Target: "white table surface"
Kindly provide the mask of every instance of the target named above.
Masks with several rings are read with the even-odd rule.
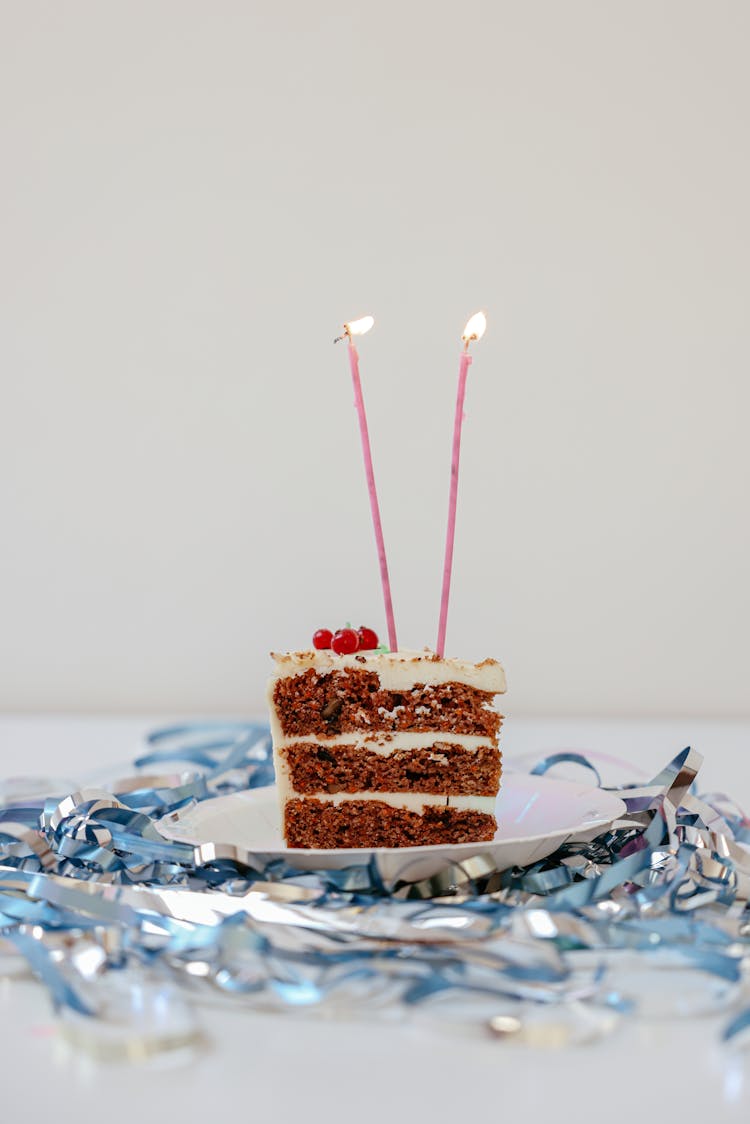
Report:
[[[631,1122],[661,1113],[716,1123],[747,1119],[750,1108],[750,1053],[726,1049],[717,1038],[723,1017],[643,1022],[629,1017],[611,1037],[590,1046],[536,1052],[517,1044],[435,1030],[408,1022],[321,1019],[307,1015],[205,1010],[200,1018],[213,1046],[190,1067],[163,1071],[74,1060],[60,1048],[47,992],[35,981],[0,979],[2,1120],[66,1122],[82,1120],[122,1124],[151,1120],[280,1122],[310,1120],[369,1122],[494,1120]],[[689,743],[703,753],[702,789],[722,789],[750,806],[750,722],[592,720],[587,719],[508,720],[503,736],[507,759],[568,748],[596,751],[625,759],[651,777],[679,750]],[[0,775],[50,773],[75,776],[76,771],[134,758],[144,732],[165,719],[0,717]]]

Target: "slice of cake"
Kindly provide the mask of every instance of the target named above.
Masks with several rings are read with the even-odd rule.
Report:
[[[502,717],[493,707],[494,696],[505,691],[505,675],[498,661],[487,659],[478,664],[452,659],[442,659],[430,652],[361,652],[347,656],[318,650],[272,655],[276,667],[268,689],[276,775],[285,840],[290,848],[398,847],[492,840],[496,830],[495,807],[501,773],[498,735]]]

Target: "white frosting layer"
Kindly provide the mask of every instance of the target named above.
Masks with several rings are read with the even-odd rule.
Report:
[[[332,748],[346,745],[364,749],[385,756],[401,751],[428,749],[440,752],[440,747],[454,745],[472,751],[482,748],[493,748],[496,744],[494,740],[485,736],[448,733],[444,732],[396,732],[390,735],[380,732],[369,733],[361,731],[353,731],[349,733],[326,737],[315,735],[295,735],[287,737],[274,738],[274,749],[279,750],[293,744],[306,743]]]
[[[351,655],[338,655],[327,649],[286,653],[271,653],[276,665],[276,678],[283,678],[306,673],[310,668],[321,674],[348,669],[372,671],[377,672],[383,690],[406,691],[418,683],[433,686],[453,682],[494,693],[505,693],[506,681],[502,666],[495,660],[487,659],[477,664],[462,660],[440,658],[430,651],[362,652]]]
[[[441,807],[459,810],[472,810],[494,815],[496,802],[496,796],[423,794],[408,792],[370,792],[360,791],[353,793],[340,792],[334,793],[299,794],[291,790],[287,790],[285,801],[297,798],[315,800],[336,805],[351,801],[378,801],[395,808],[403,808],[421,814],[424,807]]]

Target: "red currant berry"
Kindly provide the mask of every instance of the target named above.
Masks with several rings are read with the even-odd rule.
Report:
[[[313,645],[315,649],[321,650],[330,648],[333,634],[329,629],[322,628],[316,631],[313,636]]]
[[[379,641],[377,634],[372,629],[362,626],[358,629],[359,645],[359,650],[373,650],[378,647]]]
[[[359,646],[359,639],[356,631],[350,628],[339,629],[334,635],[331,642],[331,646],[334,652],[341,655],[351,654],[357,651]]]

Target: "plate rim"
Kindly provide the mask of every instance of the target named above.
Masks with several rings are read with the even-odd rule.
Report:
[[[427,844],[396,848],[378,847],[344,848],[289,848],[283,840],[269,848],[248,847],[228,839],[199,840],[166,835],[173,841],[197,847],[213,844],[218,847],[240,848],[250,854],[304,856],[310,858],[317,856],[351,856],[355,858],[367,855],[391,857],[420,854],[426,857],[449,850],[461,854],[470,849],[475,855],[491,848],[507,847],[593,832],[612,823],[627,811],[624,801],[612,791],[594,785],[546,775],[517,772],[509,769],[503,776],[533,778],[543,786],[577,788],[579,797],[589,792],[605,796],[612,801],[612,812],[572,824],[559,827],[551,831],[498,839],[451,844],[447,843]],[[278,787],[274,784],[228,793],[191,805],[185,812],[192,812],[197,808],[217,801],[237,799],[249,801],[263,794],[268,797]],[[181,809],[160,819],[156,826],[162,832],[172,824],[180,822]]]

